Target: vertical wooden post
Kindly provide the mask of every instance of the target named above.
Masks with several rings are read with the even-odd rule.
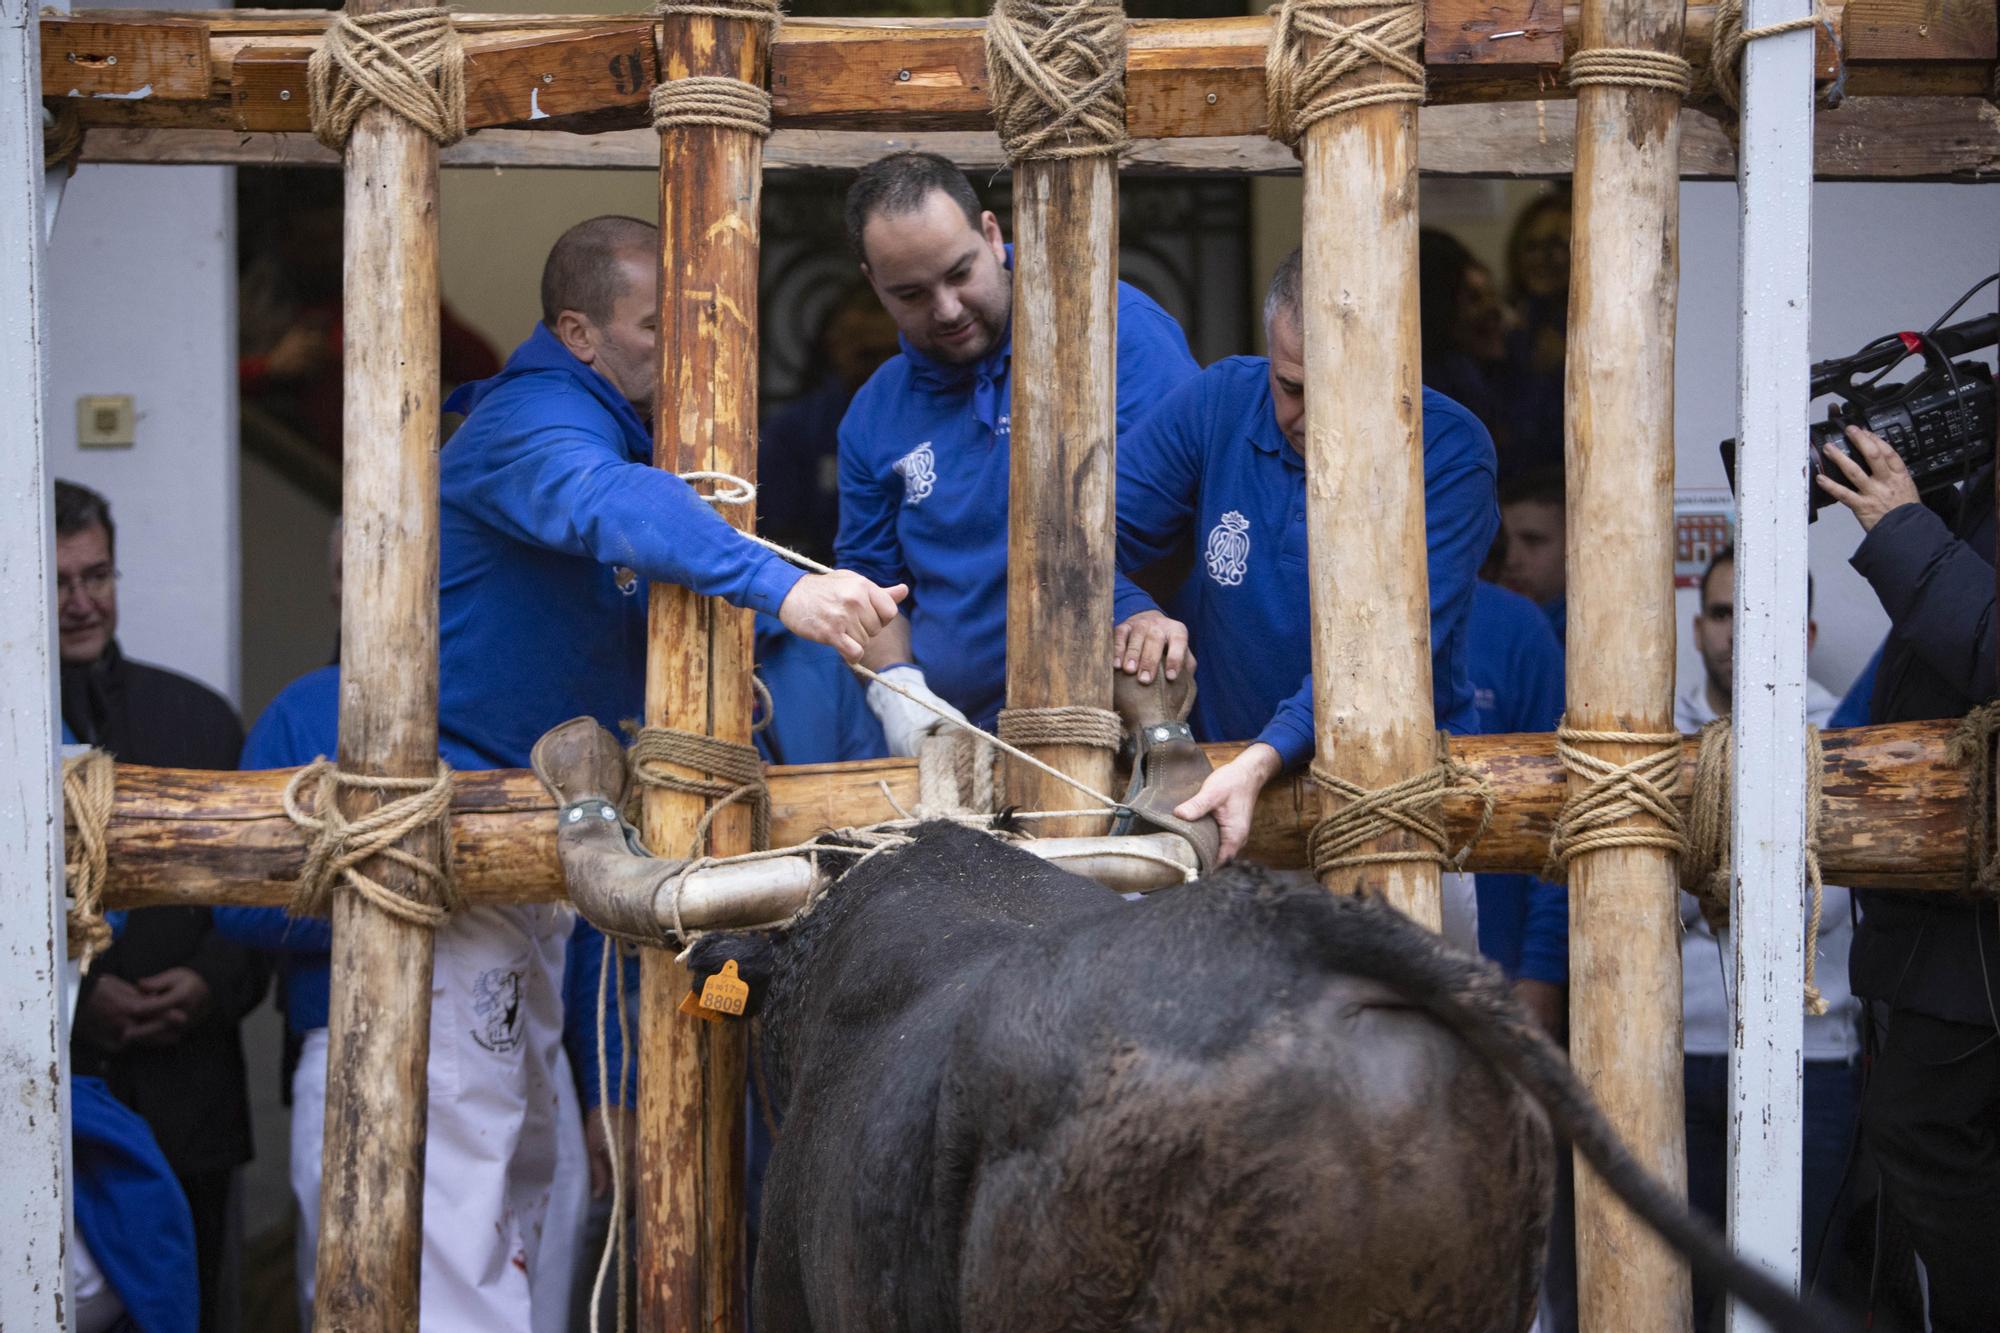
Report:
[[[362,112],[346,148],[344,244],[344,580],[338,758],[344,771],[404,778],[430,777],[437,768],[439,304],[437,252],[437,146],[424,131],[379,106]],[[322,1331],[417,1329],[433,939],[428,930],[390,917],[352,892],[334,895],[328,1070],[315,1324]],[[412,872],[378,857],[361,868],[391,890],[409,886]],[[438,855],[438,829],[432,826],[404,840],[404,850],[427,861]],[[400,0],[350,0],[354,16],[411,7]],[[342,808],[353,818],[379,805],[374,794],[343,795]]]
[[[1116,348],[1118,200],[1115,156],[1020,161],[1014,165],[1014,291],[1009,518],[1007,702],[1010,709],[1077,705],[1109,710],[1112,701],[1111,630],[1115,532]],[[1075,809],[1087,804],[1073,788],[1023,763],[1007,767],[1007,803],[1029,809]],[[1114,754],[1107,749],[1078,745],[1033,746],[1036,756],[1101,792],[1111,787]],[[1081,835],[1104,832],[1105,820],[1092,817],[1048,823],[1038,832]]]
[[[1743,63],[1739,160],[1741,218],[1738,503],[1732,719],[1735,763],[1731,913],[1737,1005],[1731,1041],[1728,1224],[1735,1246],[1796,1287],[1800,1272],[1804,938],[1802,932],[1807,784],[1804,741],[1807,664],[1807,516],[1800,495],[1799,452],[1808,428],[1808,392],[1814,33],[1799,31],[1749,42]],[[1750,0],[1743,24],[1752,29],[1807,14],[1805,0]],[[1736,1328],[1752,1317],[1732,1300],[1729,1319]]]
[[[1427,770],[1436,762],[1424,497],[1417,269],[1418,199],[1416,105],[1398,102],[1357,107],[1312,123],[1303,137],[1303,331],[1306,374],[1307,496],[1317,762],[1364,788],[1382,788]],[[1414,861],[1329,869],[1321,880],[1333,892],[1379,896],[1433,931],[1442,925],[1439,870],[1433,863]],[[1378,838],[1371,851],[1430,850],[1410,834]],[[1342,14],[1345,22],[1360,22],[1381,11],[1360,9]]]
[[[1677,287],[1678,95],[1653,89],[1591,84],[1579,87],[1566,421],[1569,576],[1568,726],[1575,729],[1657,734],[1671,731],[1675,628],[1672,582],[1673,360]],[[1573,1062],[1627,1145],[1656,1178],[1681,1191],[1685,1178],[1677,877],[1671,852],[1655,847],[1610,847],[1577,858],[1570,867]],[[1576,1184],[1580,1319],[1588,1330],[1674,1330],[1688,1327],[1690,1294],[1686,1268],[1578,1161]],[[1583,0],[1581,48],[1637,48],[1679,54],[1684,8],[1677,0]],[[1593,744],[1584,748],[1618,764],[1642,758],[1650,747]],[[1572,794],[1586,779],[1571,775]]]
[[[639,1148],[640,1327],[648,1333],[737,1329],[744,1323],[743,1214],[745,1036],[741,1026],[701,1021],[675,1012],[688,987],[687,973],[668,956],[648,950],[642,962]],[[671,471],[718,470],[754,479],[756,451],[758,258],[762,139],[741,129],[689,125],[665,130],[660,140],[661,309],[654,463]],[[700,732],[745,744],[751,739],[752,615],[674,585],[652,585],[645,710],[647,724]],[[662,79],[725,75],[761,85],[767,47],[764,29],[754,22],[698,14],[667,19],[660,44]],[[646,842],[662,855],[683,855],[707,804],[701,797],[647,789],[642,823]],[[709,851],[723,856],[751,850],[751,812],[741,805],[722,810],[711,826]],[[746,531],[755,523],[750,505],[721,511]]]
[[[68,1265],[69,1095],[61,805],[58,798],[55,604],[51,488],[44,455],[43,168],[38,7],[24,0],[0,0],[0,285],[0,334],[9,350],[0,359],[0,645],[0,810],[0,1061],[8,1072],[0,1091],[0,1197],[6,1201],[0,1248],[0,1328],[62,1330],[72,1328]]]

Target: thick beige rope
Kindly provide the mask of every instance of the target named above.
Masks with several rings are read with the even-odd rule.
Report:
[[[919,749],[919,796],[915,814],[921,818],[944,817],[991,813],[995,807],[995,775],[994,752],[983,747],[962,732],[945,731],[929,734]]]
[[[1548,860],[1542,877],[1559,882],[1566,880],[1570,863],[1580,855],[1611,847],[1656,847],[1680,855],[1685,845],[1684,820],[1672,797],[1680,776],[1680,734],[1570,729],[1565,718],[1557,729],[1557,754],[1568,773],[1588,779],[1581,791],[1572,788],[1552,830]],[[1652,753],[1620,765],[1577,748],[1584,743],[1656,747]],[[1626,820],[1649,815],[1659,826],[1629,826]]]
[[[442,146],[458,142],[466,134],[464,52],[448,7],[437,6],[352,17],[343,12],[334,13],[324,38],[308,61],[308,97],[312,130],[320,142],[336,152],[342,151],[361,112],[379,105],[402,117]]]
[[[1990,893],[2000,889],[2000,849],[1996,849],[1993,825],[1995,817],[1995,743],[2000,734],[2000,700],[1970,710],[1948,740],[1946,751],[1948,762],[1971,769],[1968,798],[1967,823],[1969,827],[1967,881],[1969,889]]]
[[[108,882],[108,830],[115,792],[115,765],[109,753],[97,749],[63,761],[62,778],[66,838],[65,874],[71,903],[66,918],[67,951],[87,971],[92,959],[112,944],[112,933],[102,914],[103,894]]]
[[[1117,154],[1128,142],[1125,124],[1126,19],[1118,0],[997,0],[986,26],[986,49],[996,126],[1009,161],[1058,159]]]
[[[656,5],[655,12],[662,18],[698,16],[753,22],[763,26],[767,38],[774,33],[781,19],[781,7],[777,0],[664,0]]]
[[[1430,862],[1446,872],[1461,870],[1470,851],[1489,826],[1495,809],[1495,793],[1483,777],[1451,756],[1445,733],[1439,732],[1437,761],[1427,770],[1387,787],[1367,789],[1314,763],[1308,771],[1313,784],[1340,801],[1311,830],[1308,842],[1309,863],[1316,874],[1362,865]],[[1447,791],[1467,787],[1483,802],[1480,824],[1456,854],[1448,852],[1448,836],[1437,811]],[[1411,834],[1429,847],[1392,851],[1366,851],[1367,844],[1399,832]]]
[[[283,791],[283,808],[296,826],[312,835],[289,909],[294,915],[327,916],[337,887],[356,892],[380,910],[410,924],[434,929],[445,924],[460,901],[450,865],[451,843],[449,816],[453,782],[452,769],[440,759],[434,778],[395,778],[344,772],[323,757],[296,772]],[[360,870],[362,863],[378,855],[413,873],[409,888],[400,891],[390,888]],[[339,809],[338,796],[342,789],[370,791],[387,798],[378,808],[352,821]],[[395,844],[430,824],[439,826],[439,855],[435,861],[416,856]],[[309,786],[315,793],[310,809],[300,798]]]
[[[1700,731],[1690,799],[1686,846],[1680,860],[1681,887],[1696,897],[1704,917],[1718,933],[1729,925],[1732,872],[1733,738],[1729,718],[1718,718]],[[1824,890],[1819,851],[1823,814],[1824,759],[1819,727],[1807,725],[1805,738],[1807,786],[1804,858],[1806,876],[1811,895],[1806,931],[1803,995],[1806,1012],[1818,1017],[1829,1008],[1816,985],[1817,948],[1823,922]]]
[[[1693,67],[1682,56],[1643,48],[1606,47],[1579,51],[1571,57],[1564,70],[1567,83],[1573,88],[1593,85],[1633,88],[1669,92],[1685,99],[1692,84]]]
[[[721,810],[740,801],[748,801],[752,814],[752,846],[759,851],[769,846],[770,798],[760,757],[755,746],[673,728],[651,727],[639,729],[628,752],[628,765],[634,781],[643,786],[703,797],[713,802],[699,819],[688,858],[701,858],[712,821]],[[708,774],[708,778],[691,777],[668,770],[667,765]]]
[[[1370,105],[1424,101],[1425,72],[1420,53],[1425,24],[1422,3],[1401,4],[1350,24],[1339,17],[1347,11],[1381,8],[1371,0],[1284,0],[1273,8],[1275,18],[1266,58],[1269,135],[1295,147],[1311,124],[1338,113]]]
[[[756,85],[733,77],[705,75],[671,79],[656,85],[649,97],[653,128],[658,131],[697,125],[745,131],[765,139],[771,132],[772,100],[769,93]]]
[[[1016,745],[1072,745],[1115,750],[1123,744],[1124,730],[1118,714],[1110,710],[1083,705],[1011,708],[1001,710],[996,721],[999,738]]]
[[[1738,109],[1740,101],[1740,67],[1744,48],[1750,42],[1791,32],[1813,29],[1825,25],[1831,33],[1830,15],[1817,2],[1813,14],[1750,29],[1743,28],[1744,0],[1718,0],[1713,24],[1707,84],[1728,107]]]

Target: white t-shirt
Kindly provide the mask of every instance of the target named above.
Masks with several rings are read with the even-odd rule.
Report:
[[[1733,958],[1727,932],[1719,939],[1702,916],[1695,898],[1684,892],[1680,895],[1682,927],[1684,1050],[1691,1055],[1723,1055],[1729,1052],[1733,1002]],[[1849,1062],[1857,1054],[1859,1003],[1849,990],[1848,957],[1852,939],[1849,891],[1829,884],[1825,886],[1815,974],[1816,985],[1828,1007],[1825,1015],[1804,1017],[1804,1060]],[[1675,726],[1684,733],[1694,733],[1718,716],[1708,702],[1705,677],[1681,692],[1676,699]],[[1814,681],[1807,680],[1807,721],[1823,727],[1840,700]]]

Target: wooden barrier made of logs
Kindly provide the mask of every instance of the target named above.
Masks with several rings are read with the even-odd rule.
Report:
[[[108,909],[177,904],[280,905],[289,902],[304,855],[304,841],[281,809],[280,794],[292,771],[225,773],[119,765],[110,830]],[[1950,892],[1965,885],[1969,773],[1947,762],[1944,742],[1957,723],[1944,721],[1830,731],[1822,736],[1825,761],[1821,857],[1826,881],[1856,887]],[[456,873],[469,902],[550,901],[564,896],[555,850],[554,807],[540,783],[526,769],[459,773],[452,818]],[[1468,869],[1533,873],[1542,868],[1550,826],[1564,799],[1565,777],[1549,734],[1455,738],[1452,751],[1493,788],[1497,806],[1492,824],[1471,850]],[[911,759],[770,769],[773,846],[795,845],[826,829],[895,819],[918,800],[917,765]],[[1272,783],[1259,803],[1246,857],[1272,866],[1302,866],[1307,832],[1319,815],[1318,798],[1301,776]],[[1447,796],[1442,813],[1455,841],[1470,838],[1479,821],[1480,801],[1461,788]],[[1692,780],[1694,739],[1684,742],[1682,800]],[[1238,752],[1236,744],[1206,747],[1217,763]]]

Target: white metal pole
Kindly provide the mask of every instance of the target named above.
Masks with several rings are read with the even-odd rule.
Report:
[[[1730,896],[1737,1012],[1730,1055],[1728,1226],[1735,1247],[1795,1286],[1800,1274],[1801,1148],[1804,945],[1805,713],[1807,637],[1807,442],[1814,33],[1802,30],[1750,41],[1744,51],[1738,180],[1741,210],[1738,498],[1733,710],[1735,734],[1734,880]],[[1747,0],[1746,31],[1806,15],[1810,0]],[[1732,1301],[1728,1325],[1733,1331],[1765,1326]]]
[[[69,1233],[69,1113],[61,808],[58,800],[52,503],[43,450],[43,168],[38,6],[30,0],[0,0],[0,285],[0,1070],[0,1298],[0,1329],[71,1329],[66,1239]]]

